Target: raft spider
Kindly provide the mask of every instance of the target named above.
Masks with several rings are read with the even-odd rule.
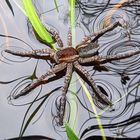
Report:
[[[27,57],[43,59],[47,60],[52,58],[55,63],[54,67],[37,79],[32,83],[23,89],[19,94],[14,97],[15,99],[28,93],[40,85],[46,83],[48,79],[53,77],[59,72],[63,70],[65,70],[66,74],[65,75],[64,85],[62,89],[62,93],[61,97],[59,101],[59,110],[58,114],[59,122],[60,125],[63,125],[63,119],[65,114],[66,98],[66,94],[68,90],[73,71],[75,71],[80,74],[84,76],[92,88],[94,92],[94,94],[97,98],[102,103],[106,105],[112,105],[111,101],[108,98],[105,94],[104,95],[94,81],[92,77],[89,73],[82,65],[92,62],[93,62],[97,65],[103,64],[109,62],[116,60],[124,59],[140,53],[140,50],[122,54],[109,55],[105,56],[98,55],[97,52],[99,48],[96,42],[99,38],[107,32],[112,30],[118,26],[122,26],[119,22],[115,22],[107,27],[107,28],[103,29],[98,32],[85,37],[83,39],[74,49],[72,46],[72,36],[70,31],[69,30],[68,37],[68,47],[66,48],[63,47],[63,43],[57,32],[52,29],[47,29],[54,39],[60,48],[57,50],[52,49],[48,48],[22,52],[10,50],[11,49],[6,49],[5,52],[15,55],[23,57]],[[92,52],[88,52],[92,50]]]

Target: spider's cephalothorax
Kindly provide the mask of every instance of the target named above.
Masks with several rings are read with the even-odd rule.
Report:
[[[16,98],[15,99],[28,93],[32,90],[36,88],[38,86],[47,82],[49,78],[56,76],[56,72],[57,73],[61,71],[66,70],[64,85],[62,89],[62,95],[60,99],[59,108],[58,106],[59,111],[58,112],[59,124],[62,125],[65,111],[66,101],[66,95],[69,85],[70,81],[73,71],[75,71],[80,74],[88,80],[85,80],[89,83],[93,90],[94,94],[90,93],[95,96],[91,96],[95,98],[96,98],[103,104],[108,105],[112,105],[111,101],[108,98],[105,94],[104,95],[94,81],[92,77],[88,72],[82,65],[92,62],[94,62],[99,65],[105,63],[110,62],[114,60],[118,60],[123,59],[130,57],[134,55],[140,54],[140,50],[122,54],[111,55],[103,56],[97,54],[98,49],[98,45],[96,43],[97,39],[107,32],[111,30],[112,30],[118,26],[121,26],[119,22],[114,22],[116,23],[112,24],[106,28],[98,32],[93,34],[86,37],[74,48],[72,48],[72,37],[70,31],[68,34],[68,46],[67,48],[63,48],[63,43],[57,32],[51,29],[48,29],[48,30],[57,43],[60,48],[60,50],[55,50],[47,48],[43,49],[35,50],[31,51],[19,52],[11,50],[6,49],[5,52],[15,55],[23,57],[29,57],[41,59],[53,59],[55,63],[54,67],[40,77],[35,81],[25,88],[17,95],[12,98]]]
[[[73,62],[78,59],[79,55],[78,56],[78,51],[75,49],[71,47],[67,47],[69,48],[65,48],[61,50],[56,52],[56,55],[58,59],[58,62],[61,62],[59,63],[64,62]]]

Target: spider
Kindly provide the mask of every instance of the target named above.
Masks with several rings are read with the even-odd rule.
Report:
[[[121,26],[120,22],[116,22],[111,24],[107,27],[103,29],[98,32],[85,37],[83,39],[74,49],[72,46],[72,35],[70,31],[70,29],[68,33],[68,41],[67,43],[68,47],[63,48],[63,43],[58,33],[52,29],[50,28],[47,29],[58,45],[59,49],[56,50],[48,48],[22,52],[20,51],[15,51],[8,49],[5,50],[7,53],[18,56],[25,57],[37,58],[46,60],[51,59],[54,61],[55,65],[49,70],[44,74],[22,90],[19,94],[14,96],[13,98],[15,99],[19,98],[19,97],[27,94],[40,85],[43,84],[47,83],[48,79],[54,77],[55,77],[58,72],[65,71],[65,76],[64,85],[62,89],[62,93],[61,97],[59,101],[58,113],[59,123],[61,125],[63,125],[63,121],[65,113],[66,101],[66,94],[68,90],[73,71],[76,71],[79,75],[79,73],[85,78],[87,83],[90,85],[93,90],[94,94],[92,94],[92,97],[94,97],[98,99],[102,104],[111,106],[113,104],[112,103],[105,94],[101,92],[100,88],[97,86],[92,77],[89,73],[83,66],[87,64],[92,63],[96,65],[98,65],[102,64],[116,60],[124,59],[140,53],[140,50],[136,51],[129,52],[122,54],[118,54],[112,55],[102,56],[97,53],[99,48],[99,47],[96,42],[99,38],[107,32],[112,30],[118,26]]]

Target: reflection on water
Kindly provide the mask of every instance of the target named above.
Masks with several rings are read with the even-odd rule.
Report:
[[[4,14],[2,15],[9,34],[2,28],[0,28],[1,34],[5,34],[14,36],[25,41],[24,42],[15,38],[1,36],[1,76],[0,81],[3,81],[0,86],[3,92],[1,95],[1,109],[4,112],[0,121],[3,127],[3,135],[0,131],[1,139],[14,137],[18,136],[23,119],[26,111],[26,117],[24,121],[24,125],[34,111],[35,115],[29,125],[24,135],[42,135],[59,139],[66,139],[65,131],[64,127],[57,127],[55,120],[56,106],[57,100],[61,94],[61,91],[59,87],[63,86],[64,77],[58,80],[52,79],[47,84],[37,88],[29,94],[16,100],[12,97],[25,87],[52,67],[51,61],[46,61],[35,59],[22,58],[17,56],[9,55],[5,54],[3,50],[7,47],[17,50],[29,50],[42,48],[47,46],[38,42],[31,31],[31,27],[28,28],[24,15],[21,14],[24,20],[21,24],[24,28],[23,33],[19,35],[20,29],[17,28],[18,15],[15,11],[15,17],[11,17],[13,21],[13,25],[15,28],[11,29],[11,25],[6,22],[9,18]],[[106,135],[118,137],[139,137],[140,117],[139,107],[140,95],[140,91],[139,87],[140,81],[140,54],[127,59],[114,61],[104,64],[100,67],[86,67],[103,93],[107,94],[109,98],[115,105],[111,108],[106,108],[101,104],[95,101],[94,101],[101,119],[103,126]],[[106,16],[118,1],[112,0],[105,1],[89,0],[77,0],[76,17],[77,15],[77,28],[76,26],[78,36],[76,36],[77,42],[81,39],[81,34],[88,35],[101,29],[107,26],[106,21],[110,21],[112,23],[119,20],[124,27],[118,27],[99,38],[98,43],[100,47],[99,54],[106,55],[122,53],[131,51],[135,51],[140,49],[140,3],[138,0],[130,0],[129,3],[125,3],[111,15],[110,19]],[[82,140],[95,135],[101,135],[96,119],[89,102],[77,79],[74,81],[77,85],[77,107],[78,111],[77,116],[76,129],[77,135],[78,133]],[[60,8],[65,13],[60,12],[63,17],[56,19],[51,17],[53,14],[58,15],[60,14],[55,11],[45,12],[51,10],[45,7],[48,7],[41,4],[42,1],[35,0],[34,2],[39,13],[44,13],[42,16],[43,23],[55,28],[60,34],[65,43],[66,41],[66,34],[68,29],[67,15],[64,11],[66,4],[63,5],[63,1],[59,2]],[[66,117],[69,121],[69,111],[73,109],[69,106],[66,110]],[[11,124],[8,129],[6,125],[7,120]],[[11,116],[11,120],[8,120],[8,117],[3,116]],[[10,130],[13,129],[12,133],[6,130]],[[50,1],[50,8],[53,4]],[[89,86],[86,87],[92,92]],[[13,29],[19,29],[15,32]],[[14,9],[18,8],[13,5]],[[9,42],[5,42],[7,38]],[[12,114],[16,114],[20,114],[17,116]],[[68,99],[67,103],[71,102]],[[63,27],[64,32],[61,31]],[[12,107],[8,104],[14,105]],[[42,104],[42,107],[38,106]]]
[[[138,108],[139,104],[138,100],[140,95],[139,84],[140,79],[139,75],[140,71],[140,55],[134,56],[130,58],[122,60],[114,61],[105,65],[109,72],[101,72],[95,71],[90,73],[94,73],[93,77],[96,78],[96,83],[103,87],[106,91],[109,90],[111,95],[110,95],[115,104],[114,106],[114,110],[110,112],[103,113],[102,118],[103,126],[105,130],[105,133],[111,136],[131,137],[135,135],[135,137],[139,136],[139,114]],[[124,52],[131,51],[134,49],[139,49],[140,43],[138,38],[140,37],[139,26],[140,15],[137,10],[139,9],[140,4],[138,1],[127,5],[125,4],[112,15],[110,21],[113,22],[117,20],[121,21],[121,22],[127,26],[124,29],[120,28],[116,28],[116,29],[108,33],[98,40],[101,47],[100,52],[107,55],[112,54],[122,53]],[[79,23],[81,27],[85,26],[88,31],[93,32],[97,31],[103,27],[104,23],[107,19],[106,18],[106,14],[111,10],[114,5],[112,2],[109,2],[109,5],[106,7],[105,3],[101,5],[101,4],[91,1],[88,3],[84,3],[78,2],[78,7],[80,7],[79,18]],[[99,132],[98,128],[95,124],[91,125],[92,121],[96,122],[94,117],[91,117],[91,119],[87,120],[83,126],[81,132],[83,137],[88,137],[87,134],[93,134],[97,135]],[[104,87],[105,84],[108,87]]]

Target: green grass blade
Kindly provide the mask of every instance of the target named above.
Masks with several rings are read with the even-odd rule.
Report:
[[[75,0],[69,0],[69,8],[70,22],[72,37],[72,47],[74,47],[76,43],[75,42]],[[69,123],[71,127],[72,129],[73,127],[73,132],[76,126],[77,110],[76,97],[74,95],[70,94],[70,106],[72,109],[72,111],[70,113],[70,118]],[[76,89],[76,83],[75,85],[76,78],[75,80],[75,75],[73,75],[71,81],[69,89],[75,93]]]
[[[71,129],[68,123],[65,123],[66,132],[69,140],[80,140],[73,130]]]
[[[49,44],[52,44],[54,41],[51,36],[47,31],[41,22],[38,16],[32,3],[32,0],[22,0],[24,8],[29,19],[32,25],[39,37],[39,38],[43,40],[43,42],[45,42]],[[52,48],[56,49],[53,45]]]
[[[95,114],[96,119],[98,123],[102,137],[103,140],[107,140],[105,135],[101,121],[96,109],[95,105],[94,104],[91,96],[88,90],[83,82],[79,76],[78,77],[79,81],[82,87],[85,92],[87,97],[88,97],[88,101],[89,100],[93,110]]]
[[[54,2],[57,12],[59,12],[58,6],[56,0],[54,0]]]

